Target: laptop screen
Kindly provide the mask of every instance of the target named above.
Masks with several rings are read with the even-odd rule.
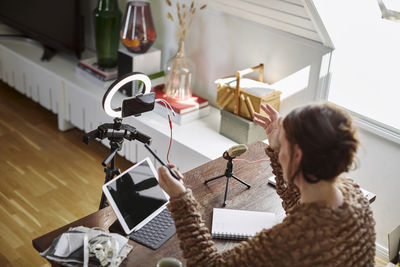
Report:
[[[148,160],[144,160],[131,168],[120,176],[110,182],[106,186],[126,223],[130,230],[132,229],[137,225],[144,220],[154,212],[168,202],[168,200],[158,183],[158,181],[150,166]]]

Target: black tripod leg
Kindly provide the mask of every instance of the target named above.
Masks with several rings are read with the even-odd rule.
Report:
[[[224,208],[226,205],[226,201],[228,189],[229,181],[229,177],[227,177],[226,185],[224,197],[223,206]]]
[[[241,183],[245,185],[249,188],[251,187],[251,186],[238,178],[234,175],[232,175],[232,177]]]
[[[104,184],[105,184],[113,179],[115,176],[120,174],[120,169],[116,168],[114,168],[114,157],[113,159],[112,157],[110,166],[109,166],[103,170],[106,174],[105,180]],[[104,192],[102,192],[101,201],[100,200],[99,210],[104,208],[108,206],[106,200],[106,198]]]
[[[205,183],[206,184],[210,181],[220,178],[225,176],[225,174],[223,174],[218,176],[205,180],[204,184]]]
[[[105,196],[103,191],[101,198],[100,205],[99,206],[99,210],[100,210],[106,207],[105,204],[106,204],[105,201]]]

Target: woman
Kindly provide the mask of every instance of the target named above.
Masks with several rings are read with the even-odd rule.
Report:
[[[159,169],[159,181],[161,186],[171,197],[169,207],[175,222],[178,237],[188,265],[199,266],[374,266],[375,244],[374,220],[368,201],[363,195],[359,187],[351,179],[340,176],[343,172],[347,172],[352,165],[358,144],[350,117],[342,110],[330,104],[315,104],[295,109],[282,120],[277,111],[268,105],[261,107],[268,116],[263,116],[256,113],[254,121],[265,129],[269,142],[266,152],[270,159],[276,179],[277,192],[283,200],[282,204],[287,216],[281,223],[269,229],[265,229],[252,238],[242,242],[233,249],[219,253],[213,246],[213,241],[198,212],[197,203],[190,190],[173,178],[164,166]]]

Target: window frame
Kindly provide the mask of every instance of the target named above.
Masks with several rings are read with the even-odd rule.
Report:
[[[321,68],[319,84],[317,91],[316,99],[324,100],[332,103],[341,107],[351,114],[354,120],[356,125],[360,128],[395,143],[400,144],[400,130],[361,114],[344,107],[339,104],[328,100],[329,94],[331,77],[332,77],[330,70],[331,62],[333,51],[324,56],[321,63]]]

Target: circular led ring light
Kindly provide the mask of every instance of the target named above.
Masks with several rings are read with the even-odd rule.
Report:
[[[123,86],[128,83],[136,80],[137,81],[142,81],[144,84],[144,88],[142,92],[143,94],[150,93],[151,86],[151,82],[149,78],[149,77],[142,73],[138,72],[133,72],[124,75],[119,78],[114,82],[110,85],[109,89],[106,92],[103,98],[103,108],[107,115],[120,118],[122,117],[122,113],[121,108],[113,109],[111,106],[111,101],[116,92]]]

